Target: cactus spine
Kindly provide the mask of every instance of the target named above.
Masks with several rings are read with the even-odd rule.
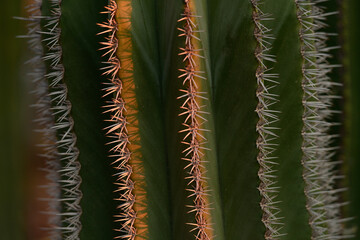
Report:
[[[194,228],[190,231],[195,231],[196,239],[203,240],[211,239],[211,228],[208,217],[209,213],[209,207],[206,199],[209,191],[206,186],[205,178],[204,174],[205,168],[203,164],[205,160],[203,159],[204,155],[206,140],[202,132],[207,130],[201,128],[206,119],[203,115],[208,114],[200,109],[205,106],[200,105],[201,99],[208,100],[204,96],[205,93],[198,90],[200,88],[198,79],[205,79],[202,74],[199,68],[199,59],[202,58],[201,51],[198,47],[197,41],[201,41],[197,34],[199,31],[196,19],[200,17],[195,15],[194,3],[190,0],[185,0],[185,5],[182,17],[178,22],[184,22],[184,26],[178,30],[182,31],[179,36],[185,38],[185,47],[181,49],[182,53],[178,54],[182,56],[186,66],[180,70],[181,74],[179,78],[183,79],[183,84],[185,88],[180,90],[183,94],[179,98],[184,99],[183,103],[181,106],[182,112],[180,116],[184,115],[186,117],[183,123],[184,128],[181,132],[187,133],[182,142],[185,146],[185,157],[182,159],[188,162],[185,169],[189,169],[188,184],[190,186],[187,190],[191,193],[189,195],[193,200],[193,206],[190,206],[190,213],[195,212],[195,222],[189,223]]]
[[[258,66],[256,72],[257,84],[258,86],[256,94],[258,100],[258,104],[256,109],[259,119],[256,128],[259,135],[256,143],[259,151],[257,158],[260,168],[258,174],[260,181],[259,190],[262,197],[260,204],[263,214],[262,221],[266,228],[265,239],[279,239],[283,234],[280,232],[282,224],[279,217],[279,208],[276,199],[278,189],[275,172],[272,165],[276,164],[274,154],[276,150],[276,145],[273,141],[278,137],[273,131],[277,129],[272,125],[278,121],[278,111],[272,109],[272,105],[278,101],[278,96],[270,92],[278,83],[276,79],[278,75],[270,72],[267,66],[267,62],[275,62],[274,56],[267,53],[271,48],[269,41],[272,38],[270,29],[265,26],[264,22],[270,20],[270,16],[261,10],[261,1],[257,0],[251,0],[254,9],[252,17],[255,24],[254,35],[257,42],[257,46],[255,52],[255,56],[258,62]]]
[[[60,177],[59,172],[61,168],[59,153],[55,144],[57,140],[56,137],[56,132],[54,128],[54,117],[51,108],[51,100],[49,94],[49,86],[46,76],[46,67],[43,61],[44,51],[42,43],[41,26],[41,22],[43,18],[41,12],[42,0],[37,0],[28,7],[29,16],[26,20],[28,21],[28,34],[20,37],[29,38],[28,42],[29,48],[32,52],[33,56],[29,62],[33,70],[30,74],[34,88],[34,95],[36,102],[33,106],[37,116],[35,120],[38,127],[37,131],[42,135],[42,141],[38,146],[42,151],[41,155],[46,161],[46,166],[43,170],[46,172],[47,184],[43,186],[47,191],[47,197],[43,199],[48,205],[47,209],[45,213],[48,219],[48,226],[45,228],[48,232],[49,238],[56,240],[61,239],[61,205],[59,201],[61,195],[59,181]]]
[[[132,154],[129,148],[130,142],[128,132],[128,122],[125,115],[125,111],[127,104],[122,96],[124,90],[123,81],[120,77],[121,65],[121,59],[117,55],[120,47],[125,47],[118,45],[125,43],[117,38],[117,32],[122,28],[121,24],[130,24],[129,19],[122,18],[125,23],[117,23],[116,19],[119,9],[118,5],[115,0],[111,0],[104,13],[108,14],[109,18],[107,22],[99,25],[106,29],[99,34],[108,34],[107,41],[102,43],[104,46],[103,50],[107,50],[106,54],[108,58],[107,62],[108,66],[104,67],[105,74],[109,76],[110,83],[108,83],[109,87],[105,88],[105,95],[113,94],[112,101],[105,107],[109,109],[104,112],[111,112],[110,126],[107,129],[107,134],[111,140],[110,144],[114,146],[111,149],[112,155],[115,159],[112,163],[117,173],[117,179],[116,183],[120,197],[118,199],[120,212],[116,217],[121,226],[117,231],[119,232],[118,238],[125,239],[135,239],[137,232],[135,225],[137,214],[134,208],[135,200],[134,190],[135,185],[132,179],[133,167],[129,163]],[[131,1],[122,1],[126,3],[131,4]]]
[[[50,95],[52,103],[51,109],[55,120],[55,124],[52,128],[56,130],[58,138],[56,144],[59,153],[61,168],[58,172],[60,173],[59,183],[61,190],[61,197],[59,200],[62,205],[62,210],[60,214],[61,218],[61,234],[63,239],[79,239],[79,234],[81,230],[81,224],[80,219],[82,211],[80,204],[82,193],[80,189],[81,179],[79,172],[81,167],[78,159],[79,151],[76,145],[76,134],[73,132],[74,122],[70,115],[71,109],[71,104],[67,97],[68,90],[66,85],[63,81],[65,72],[63,64],[61,63],[62,57],[62,48],[60,44],[61,30],[60,26],[61,12],[61,0],[50,0],[51,16],[45,16],[45,29],[42,33],[45,37],[44,41],[47,48],[45,52],[44,61],[49,63],[47,78],[50,83]]]
[[[327,34],[321,30],[326,25],[322,22],[330,13],[324,13],[322,8],[316,5],[324,1],[319,1],[295,0],[297,8],[297,14],[300,25],[299,35],[301,43],[301,54],[303,59],[302,70],[303,105],[304,109],[303,116],[303,122],[304,126],[302,131],[303,141],[302,149],[303,153],[302,163],[304,168],[303,173],[305,184],[304,192],[307,199],[306,207],[310,216],[309,223],[312,229],[312,239],[342,239],[351,237],[343,235],[342,221],[340,214],[340,208],[342,204],[338,203],[338,193],[345,190],[335,188],[337,176],[334,169],[337,163],[331,160],[334,153],[334,148],[330,146],[332,139],[337,136],[329,135],[329,129],[332,123],[328,122],[329,115],[334,113],[330,109],[332,103],[332,99],[336,97],[331,95],[331,90],[334,85],[327,75],[334,66],[330,65],[327,60],[331,56],[328,52],[332,49],[326,46]]]

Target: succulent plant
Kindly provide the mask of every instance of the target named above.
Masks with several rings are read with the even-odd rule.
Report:
[[[356,22],[358,3],[354,0],[339,2],[330,0],[112,0],[34,0],[28,8],[28,41],[32,55],[29,81],[33,82],[37,130],[41,136],[41,157],[46,159],[48,235],[50,239],[197,239],[201,240],[274,239],[357,239],[356,229],[359,224],[357,165],[358,113],[356,56],[358,31],[352,24]],[[342,27],[335,28],[333,22],[343,23]]]

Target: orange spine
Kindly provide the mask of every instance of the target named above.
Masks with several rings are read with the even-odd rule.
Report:
[[[117,191],[120,195],[117,199],[120,203],[118,207],[120,213],[116,215],[116,221],[122,224],[120,228],[115,230],[121,234],[115,238],[130,240],[135,239],[136,234],[136,230],[134,225],[136,217],[136,213],[134,209],[135,197],[133,193],[134,187],[134,183],[130,178],[133,170],[130,164],[128,163],[131,157],[131,153],[128,148],[129,140],[126,118],[124,114],[125,110],[125,102],[121,95],[123,87],[122,81],[119,77],[119,72],[121,68],[120,61],[116,55],[118,48],[118,41],[116,37],[117,29],[118,25],[116,21],[116,15],[118,7],[116,1],[110,0],[109,4],[106,9],[105,13],[109,15],[108,21],[98,25],[106,29],[99,34],[108,34],[107,40],[101,44],[105,47],[99,49],[107,52],[103,55],[108,57],[107,62],[108,65],[102,69],[105,70],[104,74],[108,75],[110,81],[105,89],[105,96],[112,95],[112,99],[106,107],[109,109],[104,112],[107,113],[111,113],[111,118],[107,121],[111,124],[106,128],[107,132],[107,136],[112,140],[108,143],[112,145],[111,151],[111,156],[116,159],[112,163],[117,173],[116,174],[117,178],[115,183],[117,187]]]
[[[178,78],[184,78],[183,83],[185,89],[179,90],[184,94],[178,98],[185,99],[181,107],[182,111],[181,115],[187,116],[183,123],[185,129],[179,132],[186,133],[182,143],[186,145],[184,152],[186,156],[182,159],[190,163],[186,167],[189,171],[189,176],[186,178],[189,179],[189,188],[187,189],[190,193],[189,197],[193,198],[194,205],[189,207],[192,209],[189,212],[195,213],[195,223],[188,223],[195,227],[190,231],[196,231],[196,239],[203,240],[210,240],[210,235],[209,230],[212,230],[208,221],[208,206],[206,199],[207,195],[206,183],[204,174],[205,168],[203,165],[204,161],[202,159],[204,155],[204,150],[207,150],[203,146],[206,141],[205,137],[203,136],[201,126],[206,120],[202,115],[206,113],[201,110],[202,106],[199,104],[202,99],[206,99],[203,92],[199,92],[200,84],[198,80],[205,79],[201,74],[200,67],[197,63],[201,57],[199,53],[202,49],[197,49],[195,41],[200,41],[196,35],[198,31],[195,22],[196,17],[192,12],[190,0],[185,0],[185,7],[183,16],[179,21],[185,22],[183,28],[180,28],[181,34],[178,36],[185,37],[185,47],[180,49],[183,51],[178,55],[184,56],[185,67],[179,70],[183,73]]]

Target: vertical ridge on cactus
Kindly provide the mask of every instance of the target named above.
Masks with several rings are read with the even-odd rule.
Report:
[[[155,23],[154,14],[148,9],[155,6],[155,1],[139,1],[117,0],[112,4],[116,4],[115,19],[116,32],[114,36],[116,44],[110,43],[108,38],[102,45],[102,52],[112,54],[117,60],[118,70],[115,74],[116,78],[121,79],[121,96],[123,107],[123,115],[126,126],[127,139],[119,139],[118,135],[110,140],[111,151],[116,150],[116,146],[124,140],[129,153],[128,166],[132,174],[127,178],[133,182],[128,186],[131,190],[134,197],[131,202],[127,200],[117,201],[120,206],[124,203],[131,205],[134,214],[133,221],[128,218],[127,209],[118,209],[116,216],[122,216],[124,221],[118,222],[119,230],[125,225],[124,220],[133,225],[134,234],[127,234],[122,231],[116,233],[119,238],[154,239],[168,238],[170,234],[169,227],[164,231],[164,226],[170,226],[171,222],[165,219],[170,219],[169,200],[167,182],[165,145],[163,138],[161,104],[161,95],[158,86],[159,77],[157,71],[158,54],[154,44],[157,40],[153,27]],[[106,104],[110,106],[105,111],[111,115],[115,114],[115,108],[113,100],[116,96],[116,91],[112,92],[114,84],[110,83],[106,96],[110,101]],[[111,122],[106,131],[112,129],[117,133],[116,123]],[[122,190],[117,200],[126,197]],[[115,169],[119,177],[123,172]],[[111,51],[112,46],[116,45],[116,50]],[[117,166],[122,163],[119,161],[112,166]],[[114,64],[108,68],[102,70],[108,71]],[[120,187],[125,184],[120,182]],[[107,56],[106,62],[110,62]],[[146,48],[143,46],[151,46]],[[160,192],[156,191],[160,188]]]
[[[263,212],[260,206],[261,198],[258,188],[259,184],[257,155],[259,152],[256,146],[256,141],[259,135],[256,130],[256,125],[259,119],[255,111],[258,103],[256,93],[257,87],[256,70],[259,65],[254,54],[257,44],[254,34],[255,24],[253,20],[253,13],[254,9],[251,1],[213,0],[207,1],[209,42],[209,56],[204,56],[209,60],[211,68],[211,78],[212,90],[210,95],[213,105],[213,115],[215,126],[215,148],[208,152],[216,151],[218,166],[219,189],[214,191],[213,195],[220,195],[221,205],[217,208],[221,208],[223,235],[215,234],[220,239],[246,239],[259,240],[264,239],[265,227],[261,220]]]
[[[71,104],[67,97],[68,90],[66,85],[63,80],[65,70],[61,61],[62,57],[62,48],[60,44],[61,30],[59,25],[61,16],[61,0],[51,0],[46,4],[49,4],[50,12],[50,16],[45,16],[45,30],[42,32],[47,49],[45,51],[44,61],[49,63],[47,77],[49,82],[50,90],[49,96],[51,97],[53,115],[55,119],[55,124],[53,128],[57,133],[58,138],[56,142],[59,153],[61,168],[59,171],[60,176],[59,183],[61,190],[61,197],[59,200],[62,205],[62,210],[60,214],[61,220],[61,234],[63,239],[79,239],[79,235],[81,230],[81,224],[80,219],[82,210],[80,204],[82,194],[80,189],[81,179],[79,174],[80,168],[80,164],[78,161],[79,150],[76,146],[76,134],[73,132],[74,122],[70,115],[71,109]]]
[[[341,217],[339,198],[338,194],[345,189],[336,189],[335,186],[337,177],[334,168],[338,163],[331,160],[335,149],[330,146],[332,140],[335,136],[328,134],[331,123],[327,120],[329,115],[333,113],[330,109],[334,96],[331,96],[331,89],[334,85],[327,75],[331,71],[334,66],[329,64],[326,59],[330,57],[328,51],[332,48],[326,47],[327,33],[320,31],[325,25],[323,21],[329,13],[325,13],[317,4],[323,1],[294,0],[297,6],[297,13],[300,26],[299,35],[301,43],[301,54],[303,58],[302,71],[303,75],[302,84],[304,94],[303,97],[303,106],[304,108],[303,119],[304,126],[302,131],[303,141],[303,156],[302,163],[304,167],[303,175],[305,184],[304,192],[307,199],[307,204],[306,206],[310,216],[309,223],[312,229],[312,239],[344,239],[352,236],[343,236],[343,220]]]
[[[37,118],[35,120],[37,127],[36,131],[40,133],[42,137],[42,142],[38,146],[41,150],[41,155],[46,161],[45,169],[41,169],[46,172],[46,178],[48,182],[41,187],[46,188],[47,196],[45,199],[40,199],[46,202],[48,206],[45,212],[47,219],[47,227],[43,228],[48,232],[49,239],[60,240],[61,238],[61,220],[60,216],[61,210],[61,205],[59,201],[61,195],[59,181],[60,178],[59,171],[61,169],[59,155],[55,144],[57,140],[54,128],[54,118],[51,109],[51,100],[49,96],[49,85],[45,76],[46,74],[46,67],[42,59],[44,52],[42,43],[41,26],[41,22],[43,18],[41,12],[42,0],[36,0],[27,6],[29,17],[23,20],[28,21],[27,27],[28,31],[27,35],[21,37],[27,38],[29,48],[32,52],[33,56],[28,62],[31,66],[33,70],[29,75],[31,76],[33,87],[33,92],[36,102],[36,103],[32,105],[36,113]]]
[[[130,140],[128,134],[128,126],[129,124],[125,115],[125,110],[128,103],[124,100],[122,96],[127,89],[124,89],[124,85],[123,81],[120,77],[120,71],[123,59],[116,55],[128,46],[118,46],[124,43],[123,39],[118,39],[117,31],[126,30],[121,28],[129,24],[129,18],[121,17],[123,22],[117,23],[117,15],[121,14],[125,11],[115,1],[111,0],[104,13],[108,14],[109,18],[104,24],[98,24],[106,30],[100,34],[108,34],[107,41],[101,44],[106,47],[102,48],[108,51],[104,54],[109,57],[106,63],[109,65],[104,68],[105,74],[110,76],[110,82],[109,87],[105,88],[105,95],[113,94],[112,101],[105,107],[110,109],[104,112],[111,112],[111,119],[107,120],[112,124],[107,129],[107,134],[112,140],[109,144],[114,145],[111,149],[112,155],[115,159],[112,163],[115,167],[117,178],[116,183],[117,187],[117,191],[120,195],[118,199],[120,212],[116,217],[122,226],[117,230],[120,234],[115,238],[128,239],[134,239],[137,234],[135,224],[137,213],[134,206],[136,199],[134,193],[135,184],[132,179],[133,167],[129,163],[131,156],[131,152],[129,149]],[[118,13],[119,7],[123,12]],[[127,38],[128,44],[132,41]],[[131,62],[131,56],[127,58]],[[129,0],[127,4],[131,3]],[[124,6],[130,8],[129,6]],[[131,78],[126,80],[131,80]]]
[[[273,126],[278,128],[274,131],[278,137],[273,140],[276,145],[276,150],[273,155],[277,157],[274,165],[272,166],[275,172],[278,189],[277,196],[277,205],[281,211],[280,214],[282,224],[281,229],[281,233],[287,234],[278,238],[283,239],[288,239],[297,240],[310,239],[311,228],[308,224],[308,213],[305,208],[306,202],[304,191],[304,182],[302,176],[303,167],[301,163],[302,152],[301,148],[302,140],[301,132],[303,124],[301,118],[303,113],[301,80],[302,76],[301,70],[302,58],[300,52],[300,41],[298,35],[298,23],[295,2],[286,0],[269,0],[264,2],[260,6],[265,13],[271,13],[271,20],[263,22],[267,28],[272,29],[271,33],[273,37],[268,40],[272,47],[268,53],[276,56],[276,62],[267,62],[268,69],[280,76],[275,80],[280,83],[275,87],[271,89],[272,93],[276,94],[279,101],[271,107],[277,111],[278,121],[274,122]],[[301,228],[301,234],[298,233]]]
[[[190,231],[195,231],[195,238],[201,240],[208,240],[212,238],[211,227],[209,220],[209,204],[207,199],[208,191],[205,181],[204,151],[208,150],[205,145],[207,139],[203,136],[203,132],[208,130],[202,128],[203,123],[207,121],[205,115],[207,113],[202,110],[203,106],[201,106],[199,100],[203,99],[207,100],[203,92],[199,92],[200,82],[196,79],[204,79],[199,68],[199,63],[198,59],[203,57],[201,54],[202,49],[198,49],[196,42],[201,40],[195,35],[200,31],[197,27],[197,23],[196,18],[199,18],[194,11],[194,6],[191,0],[185,0],[185,5],[183,14],[179,22],[184,22],[183,28],[178,28],[181,32],[179,36],[185,38],[185,47],[180,49],[182,51],[179,55],[183,56],[183,60],[185,63],[185,68],[180,70],[181,74],[179,78],[183,79],[183,84],[186,89],[181,89],[182,95],[178,98],[184,99],[181,108],[183,112],[179,114],[185,116],[185,120],[183,123],[184,129],[180,131],[185,133],[182,143],[185,144],[185,155],[182,159],[188,162],[185,169],[189,171],[189,176],[186,178],[189,179],[189,188],[186,190],[190,192],[188,197],[192,198],[194,202],[190,209],[189,213],[195,213],[195,222],[189,223],[194,228]]]
[[[131,31],[132,27],[132,0],[118,0],[117,20],[118,26],[117,36],[119,44],[117,53],[120,63],[119,77],[122,81],[122,85],[123,89],[121,94],[124,102],[126,111],[124,114],[127,123],[126,127],[128,134],[128,139],[129,143],[127,146],[131,154],[129,161],[129,165],[132,166],[132,173],[130,177],[134,183],[133,192],[135,199],[133,207],[136,214],[134,225],[136,232],[136,238],[143,239],[148,239],[149,237],[147,218],[148,213],[146,184],[145,177],[145,169],[143,162],[142,148],[139,121],[138,117],[139,111],[136,90],[136,85],[134,79],[133,43]]]
[[[276,158],[274,155],[277,146],[273,139],[278,137],[275,133],[276,128],[273,124],[278,121],[278,111],[272,109],[272,105],[278,101],[278,96],[272,93],[271,89],[275,87],[278,83],[276,79],[279,75],[269,72],[267,65],[267,61],[275,62],[275,57],[267,52],[272,48],[269,39],[272,39],[271,30],[264,25],[264,21],[270,20],[269,14],[265,14],[261,9],[261,1],[257,0],[252,0],[253,9],[253,20],[255,24],[254,35],[257,42],[257,47],[255,50],[255,56],[258,62],[258,67],[256,73],[257,82],[258,86],[256,94],[258,99],[258,104],[256,109],[259,119],[256,128],[259,135],[256,143],[259,150],[257,158],[260,168],[258,173],[260,181],[259,190],[262,197],[260,204],[263,214],[262,220],[266,228],[265,239],[279,239],[283,234],[280,232],[282,224],[278,215],[280,211],[276,199],[278,188],[276,180],[276,175],[273,166],[276,162]]]

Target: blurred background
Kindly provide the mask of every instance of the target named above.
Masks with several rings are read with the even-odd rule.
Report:
[[[31,1],[27,0],[15,0],[7,1],[1,0],[0,5],[1,12],[0,17],[0,234],[0,240],[34,239],[39,240],[45,239],[46,232],[40,229],[46,227],[46,215],[38,213],[46,211],[46,204],[39,199],[46,197],[44,189],[40,187],[46,182],[45,174],[41,169],[45,161],[38,156],[39,150],[35,146],[39,138],[34,131],[33,114],[30,104],[34,102],[31,95],[31,84],[27,79],[27,66],[25,62],[31,57],[28,52],[26,40],[15,37],[26,33],[25,21],[13,17],[26,17],[26,5]]]

